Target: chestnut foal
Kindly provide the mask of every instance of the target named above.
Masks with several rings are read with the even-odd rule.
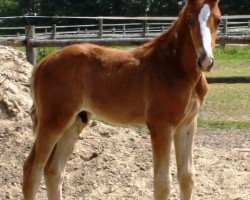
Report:
[[[23,192],[25,200],[34,200],[39,186],[43,172],[47,188],[48,199],[53,200],[62,199],[62,181],[66,163],[74,148],[75,143],[79,135],[88,122],[91,115],[95,115],[109,122],[117,124],[146,124],[150,132],[153,152],[154,178],[154,198],[158,200],[168,199],[170,191],[171,178],[169,170],[171,144],[174,140],[176,155],[181,200],[187,200],[192,198],[193,180],[194,169],[192,147],[197,124],[197,113],[203,101],[208,89],[207,83],[203,71],[210,71],[214,62],[212,51],[216,40],[218,25],[220,21],[220,11],[218,7],[218,0],[187,0],[186,4],[180,13],[179,18],[173,26],[166,32],[149,42],[132,50],[120,50],[89,44],[81,44],[69,46],[46,57],[33,71],[32,88],[34,103],[31,114],[37,136],[31,152],[24,165],[23,186]]]

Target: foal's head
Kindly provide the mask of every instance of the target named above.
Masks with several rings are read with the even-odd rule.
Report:
[[[219,0],[187,0],[186,11],[186,16],[187,20],[186,22],[188,25],[190,30],[191,36],[197,55],[197,64],[200,69],[204,71],[210,71],[214,63],[214,59],[213,55],[212,50],[215,45],[216,38],[217,36],[217,32],[220,21],[221,14],[218,5]]]

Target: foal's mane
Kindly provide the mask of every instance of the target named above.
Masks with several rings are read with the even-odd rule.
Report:
[[[147,42],[148,43],[143,44],[136,49],[136,51],[141,53],[142,54],[148,55],[150,53],[155,49],[157,48],[160,49],[164,48],[164,51],[166,51],[165,53],[170,53],[168,50],[172,51],[173,50],[168,48],[166,49],[165,47],[168,45],[172,46],[171,43],[173,43],[173,39],[172,39],[177,30],[179,26],[183,25],[183,18],[185,14],[186,6],[186,4],[179,13],[178,19],[166,30],[163,33]]]

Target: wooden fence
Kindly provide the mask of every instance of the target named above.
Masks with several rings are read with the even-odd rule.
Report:
[[[36,47],[59,47],[79,43],[91,43],[108,46],[113,45],[138,45],[147,42],[150,38],[159,34],[170,26],[178,18],[174,17],[135,17],[131,18],[125,17],[98,17],[94,18],[90,17],[78,17],[81,19],[94,19],[98,21],[98,25],[90,25],[58,26],[54,25],[50,26],[37,27],[33,26],[21,27],[17,27],[17,30],[25,29],[25,36],[18,34],[10,36],[10,35],[0,36],[0,44],[12,46],[25,46],[27,59],[31,64],[36,65]],[[220,32],[217,41],[218,44],[250,44],[250,15],[246,15],[244,16],[224,16],[222,25],[220,27]],[[208,78],[208,83],[250,83],[250,76],[243,77],[224,77]],[[142,23],[115,23],[103,24],[104,20],[131,20],[135,21],[138,20]],[[68,28],[77,28],[77,32],[72,31],[58,31],[56,30]],[[9,27],[0,27],[0,30],[5,28],[7,31]],[[236,22],[234,20],[241,20],[241,23],[238,21],[236,26]],[[89,29],[97,26],[99,29]],[[152,23],[152,20],[156,20],[157,22]],[[44,32],[39,31],[43,28]],[[121,29],[115,28],[117,27],[121,27]],[[230,27],[232,24],[234,28]],[[51,28],[50,32],[47,31]],[[165,23],[161,22],[165,20]],[[133,27],[137,26],[137,28]],[[82,33],[82,29],[84,29]]]
[[[178,17],[77,17],[53,16],[55,17],[47,16],[18,16],[14,17],[0,17],[0,20],[8,20],[23,19],[25,24],[31,20],[35,24],[39,24],[39,20],[46,19],[50,19],[57,20],[60,24],[63,20],[72,19],[80,21],[81,25],[58,25],[54,24],[50,26],[46,26],[36,25],[36,39],[70,39],[93,38],[118,38],[151,37],[159,34],[170,27],[177,18]],[[219,29],[219,36],[250,36],[250,15],[238,15],[236,16],[223,16]],[[21,27],[0,27],[0,37],[11,39],[21,38],[25,38],[25,26]],[[11,32],[11,34],[4,34],[7,32]]]

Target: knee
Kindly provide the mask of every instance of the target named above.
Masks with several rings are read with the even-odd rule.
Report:
[[[50,179],[56,180],[54,179],[60,180],[62,178],[62,174],[60,170],[56,167],[46,166],[44,170],[44,176],[46,180],[52,180]]]
[[[180,186],[183,188],[192,188],[194,184],[194,172],[187,172],[185,173],[179,173],[178,179],[179,181]]]
[[[170,178],[166,177],[165,178],[161,177],[156,177],[154,180],[154,194],[155,200],[163,200],[167,199],[170,193],[171,187],[171,182]]]

